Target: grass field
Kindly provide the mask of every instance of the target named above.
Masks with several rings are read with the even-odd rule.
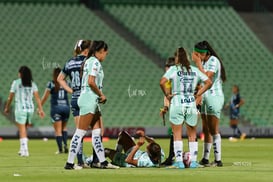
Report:
[[[31,157],[25,158],[20,157],[16,154],[19,148],[19,140],[3,140],[0,144],[0,182],[14,182],[18,181],[29,182],[68,182],[72,181],[89,182],[93,181],[96,182],[100,181],[119,182],[125,181],[132,182],[143,182],[164,181],[168,182],[175,181],[198,181],[207,182],[218,181],[220,182],[245,181],[249,182],[254,181],[272,181],[273,177],[273,166],[272,162],[273,156],[273,148],[272,139],[257,139],[253,140],[249,139],[233,143],[224,138],[222,146],[224,167],[220,168],[210,168],[188,169],[181,170],[175,169],[155,168],[151,169],[137,168],[125,168],[114,170],[90,169],[85,169],[77,171],[68,171],[63,169],[67,156],[66,154],[59,155],[55,155],[56,145],[54,140],[49,140],[46,142],[42,140],[30,140],[29,145]],[[169,141],[166,139],[157,140],[162,146],[166,153],[168,152],[168,145]],[[90,147],[91,142],[85,142],[84,149],[86,155],[91,153]],[[113,148],[115,145],[115,139],[104,143],[104,146]],[[199,144],[199,151],[203,150],[201,141]],[[199,159],[201,152],[199,152]]]

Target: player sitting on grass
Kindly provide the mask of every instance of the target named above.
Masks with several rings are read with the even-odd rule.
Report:
[[[164,159],[164,154],[159,144],[158,144],[151,138],[145,135],[143,131],[137,131],[137,135],[140,136],[139,140],[136,144],[132,138],[126,131],[122,131],[119,135],[117,142],[116,148],[115,150],[107,148],[105,150],[105,156],[111,159],[112,160],[112,164],[117,165],[121,167],[159,167],[160,164],[162,159]],[[148,144],[145,152],[138,149],[145,143],[145,139],[148,143]],[[123,149],[125,153],[122,153]]]

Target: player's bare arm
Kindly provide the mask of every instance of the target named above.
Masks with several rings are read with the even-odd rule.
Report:
[[[138,160],[135,160],[134,157],[136,153],[139,149],[145,142],[145,138],[144,137],[140,137],[138,142],[137,143],[133,148],[132,150],[127,157],[125,161],[127,163],[132,165],[137,166],[138,162]]]
[[[15,94],[11,92],[8,97],[7,101],[4,111],[7,115],[9,113],[10,105],[13,99],[14,95]]]
[[[65,74],[61,72],[58,77],[57,80],[62,87],[69,93],[72,94],[73,92],[72,88],[68,86],[67,82],[65,81],[66,77],[66,75]]]

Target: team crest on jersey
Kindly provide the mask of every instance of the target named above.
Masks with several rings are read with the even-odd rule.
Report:
[[[183,73],[181,72],[183,71],[178,71],[177,74],[180,78],[181,77]]]

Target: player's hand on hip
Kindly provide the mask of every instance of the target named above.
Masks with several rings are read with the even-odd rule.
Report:
[[[107,100],[105,95],[103,94],[102,94],[99,99],[99,103],[105,104],[105,103]]]
[[[166,106],[162,107],[164,108],[160,108],[160,113],[159,113],[162,118],[164,114],[165,115],[168,111],[168,107]]]
[[[165,96],[167,97],[166,98],[170,101],[171,101],[171,99],[177,94],[169,94]]]
[[[5,114],[9,114],[9,108],[5,107],[4,112]]]

